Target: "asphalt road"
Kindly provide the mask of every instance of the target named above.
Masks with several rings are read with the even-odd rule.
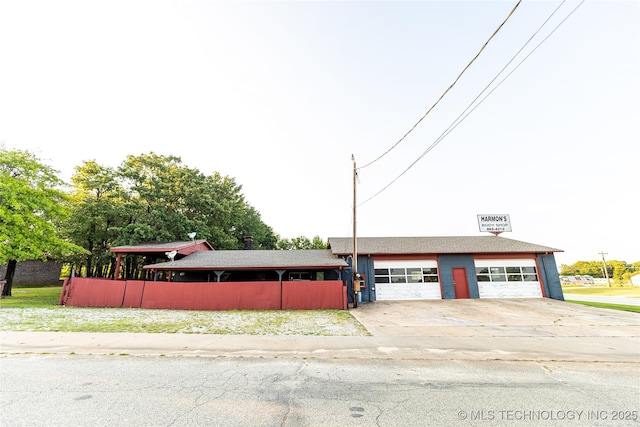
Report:
[[[0,422],[2,426],[273,426],[468,426],[512,425],[541,426],[638,425],[639,410],[637,366],[624,363],[520,362],[459,360],[421,361],[340,359],[151,357],[56,355],[15,355],[2,358],[2,380]]]

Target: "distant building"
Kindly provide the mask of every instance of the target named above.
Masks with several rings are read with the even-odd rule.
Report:
[[[16,263],[16,269],[13,280],[13,285],[59,285],[63,282],[60,279],[62,266],[62,262],[50,261],[33,260],[20,262]],[[4,279],[6,272],[7,265],[4,264],[0,266],[0,280]]]

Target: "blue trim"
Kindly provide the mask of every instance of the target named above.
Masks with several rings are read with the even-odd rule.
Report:
[[[539,277],[543,279],[545,294],[548,298],[564,301],[563,292],[554,255],[552,252],[548,254],[538,254],[537,256],[538,264],[540,268]]]
[[[452,271],[453,268],[465,268],[466,270],[470,298],[479,298],[478,286],[475,274],[475,267],[473,255],[438,255],[438,263],[440,275],[440,280],[443,299],[454,299],[456,298],[453,280]]]

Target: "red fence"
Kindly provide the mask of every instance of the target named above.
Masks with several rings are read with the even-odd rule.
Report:
[[[71,279],[65,280],[59,301],[60,305],[83,307],[115,307],[161,309],[206,310],[278,310],[347,309],[346,288],[341,280],[325,281],[311,281],[281,282],[275,281],[245,282],[180,282],[126,281],[76,277]]]

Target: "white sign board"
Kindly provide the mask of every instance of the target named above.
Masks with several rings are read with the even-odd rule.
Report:
[[[477,215],[480,232],[489,232],[493,233],[512,232],[510,219],[509,215],[503,214],[480,214]]]

